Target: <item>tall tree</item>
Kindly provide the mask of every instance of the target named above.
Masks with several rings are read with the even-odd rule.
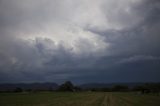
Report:
[[[60,86],[58,90],[61,91],[74,91],[74,86],[70,81],[66,81],[65,83]]]

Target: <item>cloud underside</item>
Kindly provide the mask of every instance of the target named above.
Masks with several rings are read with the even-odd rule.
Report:
[[[76,82],[124,82],[129,81],[133,82],[138,81],[160,81],[160,51],[159,47],[160,37],[160,4],[159,0],[103,0],[67,0],[63,1],[55,0],[39,0],[35,1],[31,0],[1,0],[0,3],[0,82],[22,82],[45,81],[51,81],[60,82],[66,80],[72,80]]]

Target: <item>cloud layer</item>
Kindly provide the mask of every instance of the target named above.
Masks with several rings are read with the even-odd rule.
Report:
[[[160,4],[159,0],[103,0],[66,0],[62,1],[58,0],[6,0],[1,0],[0,3],[0,82],[24,82],[47,81],[51,81],[60,82],[66,80],[71,80],[78,83],[89,82],[124,82],[128,81],[132,82],[139,81],[160,81],[160,51],[159,47],[160,43]]]

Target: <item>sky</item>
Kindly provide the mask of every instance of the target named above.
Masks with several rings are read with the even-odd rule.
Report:
[[[32,82],[55,82],[60,83],[69,80],[75,83],[83,83],[98,82],[102,83],[121,82],[160,82],[160,0],[0,0],[0,83],[9,83]]]

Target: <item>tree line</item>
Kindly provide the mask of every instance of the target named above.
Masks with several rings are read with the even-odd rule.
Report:
[[[51,87],[45,90],[37,89],[27,89],[25,90],[19,87],[16,88],[12,91],[9,92],[31,92],[46,91],[62,92],[81,92],[85,91],[100,92],[134,92],[132,91],[143,93],[141,94],[154,93],[159,93],[160,91],[160,83],[146,83],[141,85],[133,86],[135,87],[130,87],[126,85],[115,85],[111,87],[103,87],[101,88],[97,87],[89,88],[85,89],[78,86],[72,85],[74,84],[70,81],[67,81],[62,84],[56,89],[52,89]]]

